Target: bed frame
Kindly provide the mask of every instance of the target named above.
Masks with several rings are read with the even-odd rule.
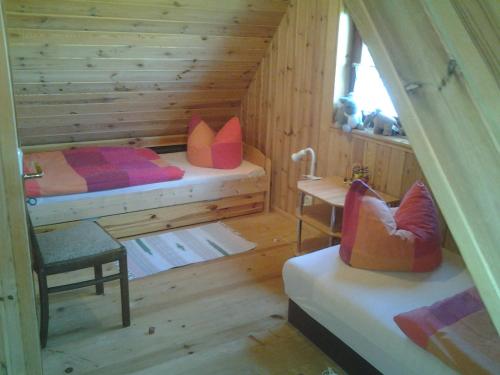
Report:
[[[288,321],[333,360],[349,374],[356,375],[381,375],[381,373],[367,361],[350,347],[326,328],[309,315],[299,306],[293,300],[289,299],[288,314]]]
[[[194,184],[187,186],[130,193],[117,196],[99,197],[81,202],[63,202],[38,206],[30,206],[29,211],[34,225],[42,230],[57,224],[88,219],[94,219],[116,238],[120,238],[237,216],[265,211],[269,211],[270,197],[271,161],[260,150],[248,145],[244,145],[244,159],[263,168],[266,173],[262,176],[215,182]],[[163,147],[178,147],[186,144],[187,136],[165,136],[163,137],[131,138],[113,140],[55,144],[49,145],[27,146],[22,149],[24,153],[59,150],[69,148],[89,146],[108,146]]]

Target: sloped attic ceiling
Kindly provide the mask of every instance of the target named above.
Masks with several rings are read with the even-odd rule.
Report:
[[[187,121],[193,113],[199,113],[216,128],[240,111],[240,101],[249,84],[288,5],[288,0],[39,0],[7,0],[4,5],[6,13],[19,136],[23,145],[132,137],[178,134],[184,133]]]
[[[397,0],[345,0],[348,9],[371,53],[378,68],[386,83],[404,124],[415,153],[483,299],[497,329],[500,333],[500,201],[498,196],[500,183],[500,136],[498,96],[499,39],[498,30],[500,6],[497,0]]]

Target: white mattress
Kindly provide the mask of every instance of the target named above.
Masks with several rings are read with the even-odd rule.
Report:
[[[37,198],[38,205],[95,198],[100,197],[117,195],[134,192],[168,188],[180,187],[200,183],[205,183],[215,181],[223,181],[243,178],[248,177],[257,177],[265,175],[265,170],[261,167],[244,160],[238,168],[232,169],[221,169],[203,168],[194,166],[189,163],[186,157],[186,152],[177,152],[175,153],[161,154],[160,157],[167,160],[171,165],[176,166],[184,170],[185,174],[182,179],[151,184],[134,186],[123,188],[93,192],[57,196],[41,197]]]
[[[445,251],[443,264],[435,271],[428,273],[377,272],[357,269],[347,266],[338,255],[338,245],[288,260],[284,265],[283,274],[286,294],[313,318],[342,340],[384,374],[454,374],[456,373],[431,354],[422,349],[408,339],[393,321],[393,315],[430,304],[457,293],[472,286],[472,281],[461,259],[458,255]]]

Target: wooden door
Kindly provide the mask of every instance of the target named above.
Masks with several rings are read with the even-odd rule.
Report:
[[[4,19],[3,0],[0,4],[0,374],[17,375],[37,375],[42,373],[38,327],[35,303],[33,279],[31,269],[25,214],[23,188],[17,153],[18,147],[15,118]]]

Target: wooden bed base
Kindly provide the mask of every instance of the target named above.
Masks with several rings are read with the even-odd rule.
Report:
[[[248,145],[244,145],[244,159],[265,169],[265,176],[196,184],[180,187],[161,189],[104,197],[75,202],[65,202],[29,207],[30,215],[34,225],[43,229],[57,224],[86,219],[94,219],[115,237],[120,238],[226,218],[269,210],[270,195],[271,162],[261,151]],[[187,140],[185,136],[168,136],[164,137],[155,137],[47,145],[29,146],[22,149],[26,153],[87,146],[126,145],[141,147],[158,147],[184,145]]]
[[[310,316],[299,306],[293,300],[289,299],[288,314],[288,321],[332,359],[349,374],[356,375],[382,374],[361,356],[336,336]]]

